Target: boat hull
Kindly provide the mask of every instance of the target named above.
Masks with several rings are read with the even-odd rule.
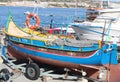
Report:
[[[56,60],[51,59],[47,58],[37,57],[30,54],[28,54],[21,52],[18,50],[17,50],[13,47],[8,45],[7,47],[8,53],[8,55],[12,56],[16,58],[21,61],[24,60],[22,61],[26,60],[30,59],[29,58],[33,60],[34,63],[35,61],[38,65],[45,64],[46,64],[50,66],[53,66],[61,68],[68,68],[69,69],[77,72],[80,73],[79,75],[82,73],[80,72],[82,68],[83,69],[84,69],[85,72],[87,72],[87,77],[96,78],[98,78],[96,77],[100,74],[98,72],[100,68],[101,67],[104,65],[88,65],[78,64],[67,62]],[[76,69],[79,71],[74,70]]]
[[[86,56],[86,57],[81,55],[73,56],[71,55],[57,54],[55,52],[51,51],[52,52],[38,50],[40,49],[37,47],[33,47],[35,46],[30,47],[27,45],[22,44],[18,43],[15,43],[11,41],[9,41],[7,47],[8,53],[10,53],[10,54],[18,59],[25,60],[29,58],[30,58],[37,61],[38,62],[42,62],[48,64],[58,65],[64,67],[73,67],[71,66],[76,67],[77,64],[79,66],[80,64],[89,65],[103,65],[108,64],[110,60],[109,61],[110,55],[112,53],[110,51],[107,53],[100,50],[96,51],[91,55],[90,56]],[[117,60],[113,59],[111,60],[111,64],[117,64]],[[114,59],[116,57],[115,55],[111,55]],[[113,50],[112,52],[115,53]],[[87,53],[89,53],[88,51]]]
[[[26,54],[15,49],[13,47],[7,46],[8,52],[10,56],[10,54],[19,60],[28,60],[29,58],[33,60],[33,61],[39,63],[37,64],[43,63],[51,65],[55,65],[56,66],[61,67],[72,68],[70,67],[75,68],[80,68],[79,65],[65,62],[60,61],[56,60],[54,60],[46,58],[39,57],[33,56],[30,54]],[[19,55],[19,56],[18,57],[18,55]]]

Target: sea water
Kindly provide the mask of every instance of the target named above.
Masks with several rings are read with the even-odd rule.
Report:
[[[41,25],[48,25],[52,22],[50,21],[53,20],[53,25],[64,25],[68,24],[72,22],[77,18],[80,20],[85,20],[86,16],[86,9],[84,8],[76,8],[78,9],[74,8],[38,8],[38,10],[36,10],[35,13],[37,13],[39,15],[40,19]],[[34,11],[35,8],[33,7],[25,7],[9,6],[0,6],[0,27],[5,26],[7,22],[9,13],[11,13],[12,17],[13,17],[14,21],[18,26],[22,26],[25,25],[26,17],[27,16],[23,13],[27,11],[32,12],[34,12]],[[32,23],[36,21],[35,20],[31,20]]]

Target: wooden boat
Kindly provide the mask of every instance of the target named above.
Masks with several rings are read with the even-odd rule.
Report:
[[[106,44],[102,45],[101,42],[97,41],[85,40],[75,40],[77,39],[67,37],[67,36],[63,38],[60,38],[60,36],[54,34],[50,34],[44,33],[39,32],[39,34],[35,34],[38,32],[36,31],[31,32],[34,34],[31,34],[21,28],[17,27],[17,26],[14,22],[11,16],[10,16],[8,20],[8,23],[6,28],[5,31],[8,44],[7,46],[9,53],[12,53],[12,55],[21,59],[25,58],[29,58],[29,57],[36,60],[37,58],[37,61],[41,61],[42,60],[47,63],[45,60],[56,61],[60,63],[60,62],[76,64],[82,64],[95,65],[99,65],[97,64],[103,65],[109,63],[109,57],[111,56],[110,53],[107,53],[103,51],[106,50],[110,48],[115,46]],[[112,62],[113,64],[117,64],[117,61],[115,61],[116,57],[116,55],[112,55],[114,59]],[[109,54],[110,55],[105,55],[105,54]],[[105,56],[106,58],[103,57]],[[58,65],[57,62],[56,64]],[[106,59],[107,57],[107,61]],[[20,53],[22,54],[19,54]]]
[[[6,39],[8,54],[11,56],[13,56],[19,60],[25,60],[30,59],[34,61],[35,62],[40,62],[56,66],[59,66],[64,68],[81,69],[81,66],[85,68],[86,67],[85,65],[92,65],[96,66],[101,65],[99,66],[110,64],[118,64],[116,56],[117,51],[116,44],[111,44],[106,43],[102,44],[101,41],[83,40],[77,40],[74,38],[70,38],[70,37],[66,35],[63,39],[63,35],[51,34],[43,32],[39,32],[34,30],[31,30],[33,32],[28,31],[29,29],[30,31],[29,27],[27,31],[24,28],[22,28],[18,27],[13,20],[12,16],[10,15],[8,19],[8,22],[6,27],[4,31],[6,35]],[[95,68],[93,69],[97,69],[97,70],[99,69]],[[89,67],[92,68],[91,66]]]

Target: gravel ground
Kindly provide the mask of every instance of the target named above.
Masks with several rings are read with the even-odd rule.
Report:
[[[7,68],[10,72],[14,72],[14,75],[11,77],[10,77],[9,81],[6,82],[43,82],[40,77],[39,79],[32,81],[34,80],[30,80],[25,77],[23,73],[22,73],[18,70],[14,70],[14,71],[9,67],[5,64],[1,64],[0,66],[0,70],[4,68]],[[55,79],[47,78],[48,81],[43,81],[46,82],[79,82],[77,81],[66,80],[56,79]],[[78,81],[80,82],[81,82],[83,81]],[[1,82],[1,81],[0,80],[0,82]],[[84,82],[85,82],[85,81],[84,80]]]

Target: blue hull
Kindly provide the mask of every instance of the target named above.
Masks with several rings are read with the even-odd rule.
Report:
[[[42,52],[35,49],[32,49],[31,47],[31,49],[26,46],[28,45],[24,45],[24,47],[19,45],[15,44],[14,43],[9,41],[8,44],[10,46],[16,50],[18,52],[25,53],[25,54],[40,58],[50,59],[51,60],[55,60],[60,62],[64,62],[68,63],[77,64],[94,65],[98,65],[113,64],[118,64],[116,56],[116,50],[117,52],[116,45],[112,44],[113,45],[106,45],[102,48],[99,50],[95,51],[95,53],[87,57],[75,56],[70,56],[57,54],[53,53],[45,52],[42,51]]]

